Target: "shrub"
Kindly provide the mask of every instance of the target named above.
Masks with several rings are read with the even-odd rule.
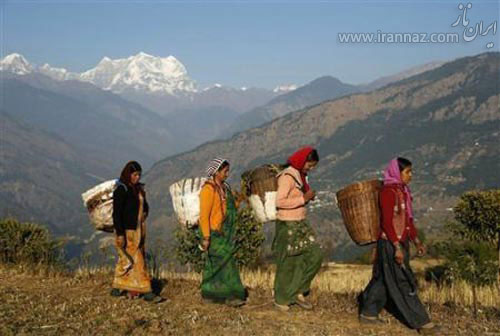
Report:
[[[0,262],[5,263],[20,263],[37,264],[54,265],[58,264],[62,261],[63,253],[63,242],[52,238],[46,228],[34,223],[23,223],[11,218],[0,220]]]
[[[500,190],[489,190],[487,191],[472,191],[464,193],[460,198],[459,202],[454,208],[454,212],[455,218],[458,224],[454,228],[454,232],[461,237],[478,242],[485,242],[495,246],[496,244],[498,261],[497,276],[500,283]]]
[[[477,314],[477,288],[490,285],[495,283],[497,276],[496,253],[494,248],[490,245],[483,242],[451,240],[446,242],[438,244],[436,248],[441,252],[441,254],[446,260],[444,265],[434,267],[426,270],[426,279],[435,281],[439,284],[450,284],[459,280],[463,280],[469,284],[472,290],[474,314]]]

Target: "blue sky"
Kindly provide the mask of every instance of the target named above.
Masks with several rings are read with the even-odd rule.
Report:
[[[14,52],[22,53],[30,62],[40,65],[46,63],[73,71],[83,71],[93,67],[105,56],[116,58],[128,57],[141,51],[158,56],[174,55],[185,65],[190,76],[203,86],[216,82],[236,87],[250,86],[271,88],[282,83],[304,84],[320,76],[331,75],[351,84],[362,83],[434,60],[448,60],[467,55],[473,55],[490,50],[499,51],[500,31],[477,37],[473,42],[462,41],[463,26],[450,27],[462,12],[458,8],[459,1],[208,1],[24,1],[1,1],[1,56]],[[338,42],[338,32],[375,33],[379,30],[388,33],[460,33],[460,43],[446,44],[344,44]],[[467,15],[471,27],[482,20],[485,28],[499,19],[499,0],[493,1],[470,1],[472,6]],[[496,45],[491,49],[486,48],[488,41]]]

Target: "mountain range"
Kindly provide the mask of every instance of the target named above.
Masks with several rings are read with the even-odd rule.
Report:
[[[91,83],[105,90],[109,90],[118,93],[130,88],[154,92],[161,92],[169,94],[183,94],[187,92],[196,92],[196,83],[188,75],[184,65],[172,56],[163,58],[150,55],[142,52],[127,58],[113,60],[105,56],[93,69],[80,73],[71,72],[63,68],[52,67],[48,64],[38,67],[31,65],[22,55],[15,53],[6,56],[0,63],[0,70],[7,70],[21,75],[35,72],[39,72],[56,80],[78,80]]]
[[[155,164],[145,177],[148,188],[152,212],[151,218],[153,226],[173,229],[177,224],[173,218],[168,190],[170,184],[182,178],[202,175],[207,162],[214,157],[226,157],[232,164],[232,183],[236,182],[243,171],[265,163],[283,163],[292,152],[303,145],[313,145],[319,150],[321,160],[316,171],[311,174],[312,186],[319,191],[319,202],[313,206],[313,223],[326,244],[339,250],[350,241],[341,223],[340,216],[335,204],[335,192],[354,181],[377,178],[389,160],[396,156],[409,157],[414,163],[414,184],[415,207],[419,220],[419,226],[430,231],[435,224],[429,215],[446,212],[460,193],[473,188],[497,188],[500,177],[500,84],[500,53],[486,53],[452,61],[426,72],[390,84],[375,91],[351,94],[291,113],[259,127],[239,133],[229,139],[205,144],[191,151],[162,160]]]
[[[126,161],[136,158],[148,170],[145,179],[153,211],[151,219],[153,231],[169,237],[176,224],[170,204],[167,186],[182,177],[201,175],[207,160],[214,156],[227,156],[233,164],[233,184],[244,170],[269,162],[284,162],[288,154],[301,145],[312,144],[320,150],[321,163],[312,176],[313,186],[319,190],[319,201],[313,205],[311,217],[324,237],[338,237],[338,241],[324,241],[334,251],[351,251],[335,205],[334,191],[353,181],[378,176],[386,161],[396,154],[406,155],[415,161],[417,170],[414,187],[416,207],[425,225],[433,226],[428,208],[447,209],[459,193],[469,188],[494,186],[499,177],[498,146],[498,53],[488,53],[449,62],[430,63],[362,85],[350,85],[330,76],[324,76],[301,86],[287,85],[274,90],[254,88],[231,88],[216,84],[200,91],[183,66],[174,66],[174,58],[157,58],[143,54],[119,60],[109,60],[79,75],[87,74],[87,81],[63,69],[32,65],[19,55],[9,55],[0,61],[0,73],[2,85],[2,123],[7,131],[2,130],[0,214],[44,222],[57,234],[70,233],[83,237],[91,232],[79,194],[102,180],[116,177]],[[162,81],[168,82],[172,91],[148,89]],[[123,79],[133,77],[131,68],[140,71],[137,82]],[[153,74],[159,69],[169,69],[167,74]],[[174,72],[179,74],[175,80],[170,80]],[[478,167],[482,167],[483,174],[478,174]]]
[[[278,96],[265,105],[253,109],[239,116],[226,132],[229,135],[251,128],[259,126],[274,119],[281,117],[293,111],[297,111],[306,107],[318,104],[325,101],[360,91],[357,87],[353,85],[346,84],[335,78],[330,76],[324,76],[313,81],[288,93]]]
[[[108,166],[92,157],[86,151],[76,148],[60,137],[20,121],[3,110],[0,110],[0,122],[2,126],[0,160],[0,213],[4,216],[13,216],[24,221],[32,221],[46,224],[54,234],[66,234],[71,233],[76,235],[85,236],[91,232],[86,213],[78,193],[96,183],[95,173],[109,175],[113,173]]]
[[[72,145],[81,149],[115,169],[133,156],[142,161],[148,166],[160,158],[173,153],[175,149],[174,138],[166,120],[138,104],[132,103],[111,92],[102,90],[88,83],[77,81],[57,81],[37,73],[19,76],[14,74],[2,73],[3,95],[3,109],[19,120],[59,136]]]
[[[199,89],[196,81],[190,78],[184,65],[173,56],[163,57],[153,56],[143,52],[126,58],[116,59],[105,57],[93,68],[80,73],[72,72],[62,68],[53,67],[48,64],[40,66],[33,65],[22,55],[15,53],[5,56],[0,62],[0,70],[21,75],[40,73],[58,81],[76,80],[90,83],[104,90],[122,95],[127,99],[132,92],[139,96],[131,99],[139,99],[141,93],[154,97],[160,97],[164,96],[179,99],[182,107],[195,99],[200,101],[194,105],[202,105],[206,103],[223,106],[228,104],[227,99],[216,96],[218,92],[227,97],[236,93],[243,97],[248,94],[253,98],[248,98],[250,106],[263,104],[259,99],[253,103],[256,93],[264,93],[271,98],[279,94],[293,90],[297,86],[291,85],[281,85],[274,90],[247,88],[236,89],[216,84],[203,89]],[[251,109],[239,98],[235,110],[239,112],[244,112]],[[157,111],[161,114],[168,114],[163,107]],[[212,96],[219,100],[215,102],[209,101]]]

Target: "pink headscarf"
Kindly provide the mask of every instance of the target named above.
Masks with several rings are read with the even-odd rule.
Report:
[[[406,195],[406,212],[409,218],[409,219],[413,220],[414,214],[413,216],[412,201],[413,199],[410,188],[402,182],[401,175],[397,158],[396,159],[391,160],[384,172],[384,185],[398,185],[402,187],[403,191]]]

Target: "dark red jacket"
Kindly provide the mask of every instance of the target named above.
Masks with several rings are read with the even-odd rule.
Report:
[[[394,243],[401,241],[404,241],[408,238],[413,241],[417,238],[417,232],[412,219],[406,214],[405,207],[406,196],[401,185],[387,185],[382,188],[379,199],[381,210],[381,230],[380,237],[388,240]],[[393,219],[399,214],[404,213],[404,227],[400,239],[398,237]],[[398,201],[397,195],[400,195],[401,199]]]

